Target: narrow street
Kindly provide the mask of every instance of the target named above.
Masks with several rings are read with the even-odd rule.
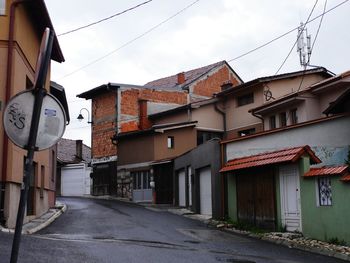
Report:
[[[60,200],[68,205],[67,212],[45,229],[33,235],[23,235],[18,262],[70,262],[170,262],[247,262],[279,262],[283,263],[316,262],[323,262],[334,263],[343,261],[280,246],[263,241],[237,235],[230,234],[214,229],[209,228],[203,223],[179,216],[157,208],[146,208],[138,205],[116,201],[75,198],[65,198]],[[9,262],[12,239],[12,234],[0,233],[0,263]]]

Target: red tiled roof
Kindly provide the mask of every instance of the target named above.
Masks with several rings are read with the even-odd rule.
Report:
[[[346,173],[347,173],[348,166],[347,165],[343,165],[343,166],[330,167],[312,168],[306,173],[305,172],[304,177],[325,176],[332,175],[343,175]]]
[[[320,159],[316,156],[309,146],[302,146],[298,147],[280,150],[246,157],[239,158],[228,161],[224,167],[219,172],[224,172],[242,169],[246,168],[255,167],[273,164],[289,162],[294,162],[299,159],[302,155],[306,153],[310,156],[313,163],[321,163]]]
[[[348,182],[350,182],[350,174],[346,175],[341,178],[341,181]]]

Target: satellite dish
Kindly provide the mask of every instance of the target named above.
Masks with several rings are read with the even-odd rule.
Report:
[[[12,98],[11,99],[4,110],[3,119],[5,131],[12,142],[21,148],[26,149],[29,137],[33,111],[35,96],[32,89],[19,93]],[[43,150],[51,147],[56,144],[61,137],[62,137],[65,130],[66,118],[64,110],[61,104],[55,97],[50,94],[46,94],[44,98],[41,110],[37,136],[35,145],[37,150]]]

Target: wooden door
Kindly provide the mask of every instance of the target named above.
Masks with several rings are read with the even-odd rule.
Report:
[[[252,224],[256,223],[255,222],[255,218],[254,197],[254,176],[243,174],[245,175],[238,175],[237,178],[237,205],[238,217],[239,221],[243,221]]]
[[[263,228],[270,229],[274,229],[276,224],[275,198],[274,177],[272,173],[265,173],[261,174],[255,175],[255,192],[256,190],[255,199],[255,225]]]
[[[242,172],[237,177],[237,208],[239,221],[243,221],[259,227],[274,230],[276,227],[276,217],[275,186],[274,177],[273,172],[265,169],[253,169]]]

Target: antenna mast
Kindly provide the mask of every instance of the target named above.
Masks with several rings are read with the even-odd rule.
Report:
[[[311,54],[311,35],[308,35],[307,30],[304,24],[301,22],[299,28],[298,26],[297,45],[297,51],[299,54],[300,63],[305,69],[308,65],[310,60]],[[306,44],[305,41],[305,37],[306,39]],[[305,52],[305,48],[306,46],[306,50]],[[307,55],[307,60],[306,58]]]

